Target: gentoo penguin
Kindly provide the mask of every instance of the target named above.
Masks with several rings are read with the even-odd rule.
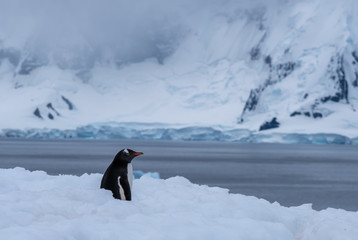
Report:
[[[136,152],[130,149],[124,149],[117,153],[112,162],[104,174],[101,183],[101,188],[107,189],[112,191],[113,197],[117,199],[126,200],[131,201],[131,193],[133,178],[133,170],[131,162],[134,157],[144,154],[141,152]]]

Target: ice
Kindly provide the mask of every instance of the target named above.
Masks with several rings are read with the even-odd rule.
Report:
[[[102,174],[85,174],[79,177],[70,175],[50,176],[41,171],[30,172],[22,168],[0,169],[0,196],[1,202],[0,239],[127,239],[131,240],[152,239],[241,239],[253,240],[272,239],[294,240],[298,239],[307,240],[327,240],[356,239],[358,232],[358,213],[335,209],[328,209],[320,211],[313,210],[310,204],[289,208],[254,197],[228,193],[227,189],[194,184],[182,177],[175,177],[167,179],[157,179],[146,176],[134,180],[133,193],[133,198],[130,202],[113,199],[111,192],[99,188]]]
[[[250,142],[263,143],[261,142],[274,143],[272,142],[279,143],[289,143],[310,144],[308,143],[315,144],[352,144],[353,140],[345,136],[340,135],[336,134],[272,134],[262,135],[256,134],[251,137],[249,141]]]
[[[134,178],[137,179],[141,178],[143,176],[147,176],[153,178],[159,179],[160,178],[160,174],[157,172],[145,172],[138,170],[134,170],[133,173]]]
[[[358,144],[357,138],[350,138],[346,136],[338,134],[334,134],[318,133],[314,134],[280,133],[271,132],[267,133],[262,132],[258,133],[244,129],[236,129],[221,127],[185,127],[179,128],[166,124],[152,124],[130,123],[115,123],[111,122],[85,126],[70,130],[48,129],[30,129],[26,130],[10,129],[5,129],[0,132],[0,137],[17,138],[52,139],[131,139],[154,140],[196,141],[230,141],[258,143],[290,143],[305,144],[309,143],[316,144]]]
[[[189,127],[175,128],[166,124],[163,125],[159,124],[152,125],[136,123],[101,123],[103,124],[89,125],[70,130],[48,129],[31,129],[25,130],[9,129],[5,129],[0,132],[0,137],[27,138],[35,138],[39,139],[43,138],[54,139],[77,138],[84,139],[142,139],[165,140],[198,141],[234,141],[251,135],[250,131],[243,129],[230,129],[226,130],[219,127],[218,128],[210,127]]]

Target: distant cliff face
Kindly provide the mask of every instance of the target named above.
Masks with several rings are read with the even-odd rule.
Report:
[[[288,117],[304,117],[317,119],[327,117],[336,110],[330,109],[329,104],[335,104],[335,106],[348,107],[352,112],[356,112],[357,104],[358,59],[354,47],[349,44],[342,50],[338,51],[331,56],[328,63],[322,66],[323,70],[316,70],[323,73],[316,79],[305,79],[301,82],[296,80],[298,85],[292,85],[293,88],[285,89],[287,100],[291,101],[290,97],[294,94],[300,96],[294,104],[297,108],[287,106],[287,109],[278,109],[276,105],[269,102],[264,96],[266,89],[275,88],[279,93],[277,97],[280,98],[283,93],[278,85],[284,81],[291,81],[286,78],[298,78],[300,74],[307,74],[301,66],[302,61],[290,62],[272,65],[271,60],[268,72],[268,77],[256,88],[250,90],[250,93],[240,116],[239,123],[244,123],[250,116],[254,116],[256,110],[263,111],[269,113],[275,117],[287,118]],[[271,92],[268,94],[275,97],[275,93]],[[295,71],[294,76],[289,76]],[[265,62],[269,58],[271,56],[267,56]],[[321,62],[327,62],[325,58]],[[277,109],[271,112],[270,109]]]
[[[357,30],[352,26],[357,23],[356,10],[349,7],[353,2],[346,1],[340,6],[336,5],[331,1],[324,5],[321,1],[296,3],[292,2],[285,12],[277,17],[280,21],[270,25],[268,16],[267,20],[265,37],[252,48],[250,52],[252,62],[257,62],[254,66],[264,66],[266,74],[262,78],[257,87],[251,89],[238,122],[245,126],[245,122],[251,121],[259,116],[262,120],[262,124],[273,119],[290,124],[292,118],[310,118],[318,120],[337,114],[342,114],[341,119],[347,118],[346,112],[356,113],[357,104],[357,82],[358,74],[357,53],[358,47]],[[273,128],[280,127],[275,124]],[[286,27],[286,31],[281,30]]]
[[[36,12],[34,5],[23,17],[28,24],[24,24],[21,32],[11,31],[10,27],[0,32],[0,82],[4,96],[12,105],[13,111],[9,111],[6,105],[0,108],[0,113],[8,118],[1,128],[13,125],[11,119],[27,118],[28,126],[75,126],[95,122],[118,121],[179,123],[211,125],[215,124],[226,125],[258,131],[271,130],[289,132],[311,131],[340,133],[344,130],[356,128],[358,101],[358,19],[358,5],[354,0],[335,1],[331,0],[301,1],[285,0],[267,1],[207,1],[175,1],[172,7],[162,0],[152,0],[162,8],[151,6],[145,11],[135,17],[131,14],[140,11],[127,1],[120,17],[109,9],[117,7],[116,3],[86,7],[82,16],[70,17],[65,21],[51,16],[56,12],[52,7],[45,6],[49,13],[30,21]],[[77,0],[70,12],[74,13],[81,8],[81,0]],[[17,8],[9,5],[7,9],[16,20]],[[58,10],[63,11],[64,7],[60,4]],[[22,125],[20,119],[16,126]]]

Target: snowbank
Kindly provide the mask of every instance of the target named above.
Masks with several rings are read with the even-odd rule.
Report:
[[[276,203],[272,204],[264,200],[237,194],[229,194],[226,189],[201,186],[191,183],[183,177],[177,177],[166,179],[156,179],[144,176],[134,182],[133,201],[127,202],[113,199],[110,192],[99,188],[101,174],[82,175],[81,177],[65,175],[55,176],[50,176],[40,171],[31,172],[20,168],[13,169],[0,169],[0,210],[1,214],[0,223],[0,239],[124,239],[128,240],[153,239],[243,239],[247,240],[254,239],[262,240],[266,239],[301,240],[356,239],[358,235],[358,212],[348,212],[343,210],[329,209],[317,212],[313,210],[310,205],[289,208],[283,207]]]

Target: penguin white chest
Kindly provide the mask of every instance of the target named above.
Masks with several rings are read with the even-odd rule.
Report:
[[[132,190],[133,178],[133,168],[131,163],[130,162],[127,166],[127,177],[130,189],[128,190],[130,191]],[[120,183],[120,181],[121,177],[119,176],[117,180],[118,181],[119,189],[120,198],[123,200],[126,200],[125,193],[124,189]]]
[[[130,187],[131,191],[132,190],[133,178],[133,167],[131,163],[128,163],[127,168],[128,179]]]

